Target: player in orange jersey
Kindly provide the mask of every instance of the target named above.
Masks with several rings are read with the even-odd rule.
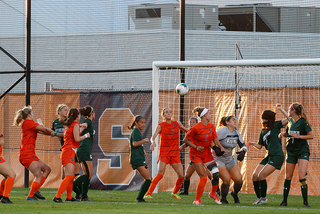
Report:
[[[35,153],[35,145],[37,137],[37,133],[54,136],[54,131],[48,128],[44,127],[43,123],[42,123],[41,119],[38,119],[38,123],[33,122],[33,114],[31,106],[27,106],[17,111],[14,120],[14,126],[21,126],[22,131],[21,144],[19,154],[19,160],[22,165],[26,168],[31,171],[35,178],[32,183],[30,191],[27,200],[35,201],[38,200],[34,195],[40,188],[43,184],[50,173],[52,169],[48,165],[38,158]]]
[[[159,124],[156,129],[151,139],[151,144],[150,149],[153,151],[156,146],[155,139],[159,133],[161,139],[159,147],[158,172],[157,176],[153,179],[150,187],[145,197],[146,198],[151,198],[151,195],[159,181],[163,178],[167,164],[170,164],[177,174],[178,176],[174,189],[171,195],[178,200],[182,198],[177,194],[181,187],[183,182],[184,177],[183,173],[183,169],[180,158],[179,147],[179,129],[187,133],[188,129],[182,125],[182,123],[178,121],[172,121],[172,110],[168,108],[164,108],[162,112],[162,116],[165,121]]]
[[[81,136],[80,126],[79,122],[80,118],[80,114],[79,109],[75,108],[71,108],[68,113],[67,121],[63,121],[63,125],[66,125],[64,132],[64,144],[61,149],[62,151],[60,156],[63,167],[65,173],[65,177],[60,185],[57,193],[53,199],[54,202],[58,203],[62,203],[61,194],[66,190],[67,195],[66,198],[66,202],[75,202],[79,200],[72,197],[73,181],[75,177],[74,173],[75,171],[75,151],[79,146],[79,142],[87,138],[90,138],[90,133],[86,133],[85,135]]]
[[[205,108],[201,107],[197,107],[192,111],[202,120],[200,122],[189,130],[184,140],[185,143],[190,146],[189,156],[193,166],[198,174],[200,178],[197,189],[196,197],[193,203],[197,205],[202,205],[201,198],[204,191],[205,185],[207,180],[206,171],[203,164],[209,162],[214,161],[213,157],[211,153],[211,148],[215,145],[219,146],[215,149],[216,153],[222,153],[227,152],[221,145],[217,137],[215,126],[211,122],[210,124],[211,116],[209,110]]]
[[[0,175],[1,173],[4,177],[5,178],[1,181],[0,190],[0,198],[2,203],[12,203],[9,198],[9,195],[13,186],[16,175],[15,173],[10,166],[4,159],[5,158],[1,157],[2,149],[3,144],[4,146],[4,135],[2,134],[0,134]]]

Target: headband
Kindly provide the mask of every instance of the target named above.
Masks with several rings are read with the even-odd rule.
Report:
[[[227,122],[227,120],[232,116],[228,116],[225,118],[225,122]]]
[[[92,114],[93,110],[92,106],[91,108],[90,106],[91,110],[88,116],[85,116],[85,118],[87,118]],[[86,110],[86,107],[83,109]]]
[[[291,108],[297,112],[293,105],[291,105]]]
[[[66,105],[61,105],[58,110],[59,111],[61,111],[62,108],[66,107]]]
[[[200,116],[201,119],[209,110],[205,108],[204,109],[201,113]]]

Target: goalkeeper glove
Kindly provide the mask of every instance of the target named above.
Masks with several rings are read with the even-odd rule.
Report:
[[[211,148],[215,151],[215,152],[217,156],[222,156],[224,153],[224,151],[220,151],[222,150],[217,146],[216,145]]]
[[[241,152],[235,152],[238,154],[237,158],[240,162],[243,161],[243,160],[245,156],[246,151],[244,150],[239,151]]]

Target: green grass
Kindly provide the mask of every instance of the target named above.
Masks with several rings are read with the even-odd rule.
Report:
[[[216,205],[212,199],[208,197],[208,193],[204,193],[201,199],[205,206],[196,206],[192,204],[195,197],[195,192],[187,196],[182,196],[181,200],[173,199],[169,192],[162,192],[158,194],[153,194],[153,199],[148,199],[148,203],[138,203],[134,202],[138,192],[134,191],[111,191],[89,190],[89,197],[91,201],[87,202],[70,202],[58,204],[53,202],[52,199],[56,193],[56,189],[41,189],[41,194],[45,196],[47,200],[31,201],[26,201],[27,194],[29,189],[14,188],[10,195],[10,200],[15,204],[4,204],[0,203],[0,213],[30,213],[34,214],[47,213],[64,213],[68,214],[77,213],[75,214],[84,213],[153,213],[158,214],[177,213],[181,213],[185,214],[190,213],[215,213],[219,214],[232,213],[241,214],[260,213],[258,214],[269,213],[275,213],[279,214],[284,213],[288,213],[292,214],[299,213],[320,213],[320,196],[309,196],[309,200],[310,208],[305,208],[302,204],[302,196],[289,196],[288,207],[278,207],[283,197],[280,195],[268,195],[268,203],[264,205],[251,205],[256,199],[254,194],[240,194],[241,205],[237,205],[233,203],[232,197],[228,194],[228,200],[230,204],[226,205]],[[63,199],[66,197],[63,193]]]

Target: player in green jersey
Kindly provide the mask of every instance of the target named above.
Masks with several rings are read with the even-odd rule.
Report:
[[[76,178],[73,183],[73,190],[77,193],[76,198],[80,199],[82,201],[89,201],[89,199],[87,195],[89,187],[91,177],[92,177],[93,170],[92,159],[92,152],[93,138],[95,134],[95,132],[92,121],[95,119],[95,113],[92,107],[90,106],[86,106],[80,109],[80,111],[81,115],[85,117],[85,121],[82,121],[81,125],[85,124],[85,128],[81,133],[82,136],[89,132],[91,138],[87,138],[80,142],[79,147],[77,150],[76,155],[79,162],[82,170],[85,174]]]
[[[282,127],[288,123],[289,118],[286,112],[282,109],[280,104],[277,104],[277,107],[282,113],[286,118],[280,121],[275,121],[275,117],[276,113],[270,110],[266,110],[261,114],[262,130],[259,139],[258,143],[247,142],[246,144],[249,149],[249,146],[253,146],[258,149],[260,149],[264,146],[267,151],[265,157],[259,164],[256,168],[252,176],[253,183],[255,192],[258,199],[252,204],[263,204],[267,203],[266,192],[267,194],[267,183],[266,178],[271,174],[277,169],[280,170],[282,165],[284,161],[284,154],[282,148],[281,139],[277,138],[280,132]]]
[[[286,131],[279,134],[279,138],[286,137],[286,141],[287,145],[286,148],[287,152],[286,165],[286,176],[284,184],[283,196],[283,200],[279,206],[287,206],[287,200],[289,193],[291,182],[296,164],[298,164],[298,169],[299,179],[301,186],[301,190],[303,198],[303,203],[305,207],[310,207],[307,200],[308,194],[308,188],[306,178],[308,166],[309,158],[310,154],[309,147],[307,140],[313,139],[313,136],[311,126],[307,119],[303,105],[298,103],[294,103],[288,108],[288,113],[291,118],[290,119],[287,126]]]
[[[142,116],[138,115],[136,115],[132,124],[131,127],[127,127],[132,130],[130,137],[130,150],[129,161],[134,171],[136,169],[145,180],[142,184],[140,188],[140,190],[136,199],[136,202],[146,202],[143,198],[148,190],[151,183],[151,175],[148,169],[147,165],[145,161],[145,158],[147,155],[143,148],[143,144],[148,143],[150,139],[146,138],[143,138],[141,132],[144,129],[145,125],[145,120]]]

